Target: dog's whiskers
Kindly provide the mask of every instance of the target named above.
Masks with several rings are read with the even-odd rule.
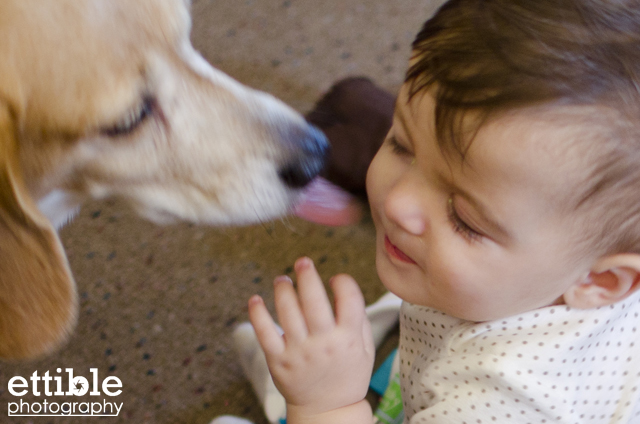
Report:
[[[283,216],[280,220],[286,229],[291,232],[295,234],[300,234],[300,233],[291,221],[289,215]]]

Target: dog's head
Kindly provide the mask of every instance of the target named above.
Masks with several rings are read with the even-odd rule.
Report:
[[[190,45],[189,1],[183,0],[60,0],[52,3],[29,0],[6,0],[0,6],[0,198],[0,357],[20,357],[38,355],[60,342],[72,326],[76,309],[75,290],[67,262],[54,229],[65,221],[68,213],[86,197],[119,196],[129,200],[139,213],[159,223],[180,219],[213,225],[244,224],[272,219],[289,212],[301,188],[320,171],[327,146],[324,136],[305,122],[303,117],[269,95],[249,89],[209,65]],[[63,192],[64,208],[41,207]]]

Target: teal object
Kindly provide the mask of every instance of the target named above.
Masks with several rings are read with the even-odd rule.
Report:
[[[373,375],[370,384],[370,388],[379,395],[383,396],[389,384],[390,380],[390,375],[393,361],[397,353],[397,349],[395,349],[385,360],[383,363]]]

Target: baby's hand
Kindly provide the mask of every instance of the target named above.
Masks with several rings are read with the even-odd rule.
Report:
[[[335,298],[336,315],[334,319],[328,296],[310,258],[299,258],[295,265],[298,284],[297,295],[290,278],[278,277],[275,282],[275,298],[277,315],[285,335],[280,335],[261,298],[255,295],[249,302],[249,315],[259,341],[265,353],[271,374],[277,387],[286,399],[289,413],[295,408],[297,414],[308,416],[320,414],[358,403],[364,399],[370,381],[375,351],[370,326],[365,314],[363,296],[357,284],[349,275],[339,275],[331,279],[331,283]]]

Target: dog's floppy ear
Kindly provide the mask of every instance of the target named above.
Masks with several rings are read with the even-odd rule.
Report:
[[[37,357],[50,351],[64,341],[75,323],[77,311],[77,299],[74,281],[58,235],[48,220],[39,210],[27,191],[20,167],[15,121],[7,107],[0,100],[0,358],[17,359]]]

